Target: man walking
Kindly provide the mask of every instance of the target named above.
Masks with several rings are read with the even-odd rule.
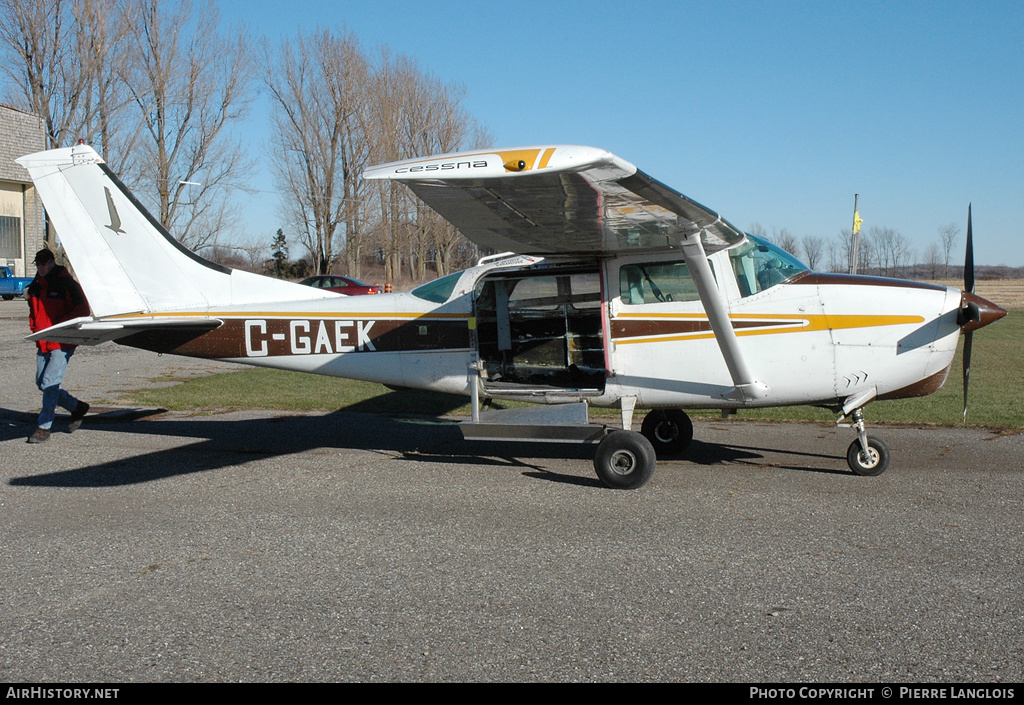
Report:
[[[56,264],[53,253],[46,248],[37,253],[34,261],[37,268],[36,277],[25,291],[30,311],[29,325],[33,333],[74,318],[89,315],[89,305],[80,286],[66,269]],[[43,394],[42,409],[38,419],[38,427],[28,439],[28,443],[42,443],[49,439],[57,405],[71,412],[68,431],[73,432],[80,427],[90,405],[76,399],[60,387],[70,358],[76,346],[47,341],[37,341],[37,365],[36,384]]]

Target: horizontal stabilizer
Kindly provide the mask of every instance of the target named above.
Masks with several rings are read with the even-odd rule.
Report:
[[[177,334],[191,332],[199,334],[219,327],[223,322],[216,319],[207,319],[185,318],[138,319],[122,321],[97,321],[89,316],[74,319],[55,325],[26,337],[26,340],[37,341],[44,340],[63,344],[82,345],[97,345],[104,342],[113,341],[142,332],[165,332]]]

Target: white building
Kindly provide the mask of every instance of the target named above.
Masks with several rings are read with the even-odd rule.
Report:
[[[40,117],[0,104],[0,265],[9,265],[17,276],[34,276],[34,270],[29,273],[27,265],[38,250],[45,246],[45,222],[41,202],[26,170],[15,162],[15,158],[46,149],[45,125]]]

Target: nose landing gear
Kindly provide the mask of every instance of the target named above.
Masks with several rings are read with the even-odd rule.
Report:
[[[888,468],[891,456],[888,446],[880,439],[867,435],[862,408],[858,408],[851,413],[858,438],[852,442],[847,451],[847,461],[850,468],[855,474],[863,476],[876,476],[882,474]]]

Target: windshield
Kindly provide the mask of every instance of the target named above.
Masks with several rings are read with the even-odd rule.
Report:
[[[808,271],[808,267],[791,254],[768,242],[752,235],[748,235],[748,241],[729,252],[732,265],[742,297],[750,296],[784,282],[802,272]]]

